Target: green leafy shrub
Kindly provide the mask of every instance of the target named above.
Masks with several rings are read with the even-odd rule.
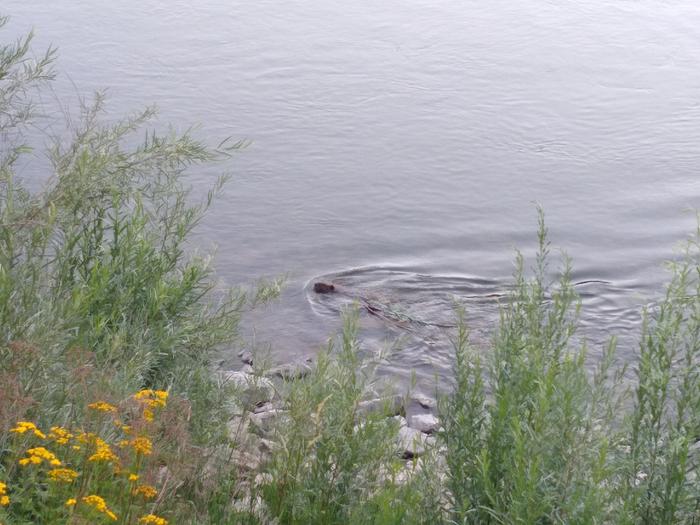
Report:
[[[93,103],[83,107],[68,136],[57,137],[48,151],[51,171],[40,189],[32,191],[20,183],[14,171],[31,155],[28,130],[42,114],[31,102],[34,93],[52,79],[53,50],[36,60],[29,57],[31,35],[0,49],[0,379],[0,478],[6,487],[18,487],[22,479],[16,467],[16,440],[11,431],[20,420],[34,423],[38,428],[65,427],[77,432],[88,424],[91,415],[86,406],[95,400],[119,401],[144,388],[167,390],[177,398],[184,419],[173,419],[169,428],[173,437],[164,449],[172,455],[185,454],[189,463],[181,469],[171,461],[169,474],[182,474],[178,487],[184,509],[188,489],[199,482],[192,479],[213,445],[226,440],[227,392],[211,375],[211,359],[218,346],[235,340],[240,314],[259,300],[274,296],[275,287],[261,288],[250,296],[237,288],[224,293],[216,289],[208,258],[195,255],[185,247],[191,234],[224,180],[219,178],[203,204],[191,204],[183,178],[190,169],[225,158],[241,145],[225,143],[212,150],[189,133],[159,135],[148,131],[139,145],[135,136],[155,114],[153,108],[117,122],[103,122],[103,97],[97,94]],[[27,513],[26,507],[11,503],[5,509],[15,522],[53,522],[49,515]]]
[[[691,460],[688,450],[697,437],[700,396],[698,328],[698,244],[692,242],[684,260],[674,265],[674,274],[666,296],[655,313],[647,316],[641,341],[636,400],[630,412],[625,413],[625,389],[621,379],[624,367],[613,369],[615,341],[604,352],[593,375],[588,373],[586,345],[574,341],[580,303],[571,285],[569,260],[565,258],[558,282],[547,282],[548,244],[543,216],[540,212],[539,248],[532,277],[527,279],[522,256],[518,255],[515,276],[515,288],[503,309],[491,356],[486,362],[469,346],[467,330],[461,322],[456,338],[456,389],[440,407],[446,430],[441,436],[446,446],[448,514],[459,523],[694,523],[698,518],[698,449]]]

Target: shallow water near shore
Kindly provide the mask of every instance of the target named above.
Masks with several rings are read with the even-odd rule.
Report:
[[[36,28],[36,49],[52,43],[61,49],[55,93],[62,101],[108,87],[110,117],[157,102],[162,123],[201,124],[198,135],[215,142],[227,135],[252,141],[228,166],[235,176],[199,229],[195,243],[205,249],[217,245],[216,267],[223,284],[249,283],[260,276],[289,275],[281,300],[249,316],[244,333],[279,362],[312,355],[339,324],[337,315],[347,301],[312,293],[314,280],[330,280],[382,302],[398,315],[399,323],[364,312],[361,318],[365,351],[371,354],[399,339],[381,371],[407,384],[414,373],[423,390],[450,377],[449,327],[454,300],[464,302],[475,343],[486,347],[498,317],[498,302],[510,285],[514,247],[530,255],[536,242],[536,201],[544,207],[553,245],[566,251],[574,260],[574,280],[583,299],[582,332],[590,341],[593,358],[611,335],[620,335],[620,358],[630,360],[635,352],[641,307],[658,299],[667,276],[661,265],[695,227],[700,193],[700,35],[700,4],[691,0],[586,2],[523,1],[299,2],[158,1],[152,2],[8,1],[2,10],[13,17],[6,36]],[[195,196],[203,196],[220,168],[190,174]],[[40,177],[41,157],[20,173],[27,179]],[[239,366],[234,354],[223,358],[227,366]]]

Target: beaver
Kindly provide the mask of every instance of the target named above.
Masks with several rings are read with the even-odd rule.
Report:
[[[335,285],[322,282],[315,282],[313,288],[315,293],[324,294],[332,293],[336,291]]]
[[[314,292],[320,294],[338,294],[355,299],[366,312],[407,330],[411,330],[411,325],[415,324],[420,325],[430,325],[444,328],[453,327],[453,325],[447,325],[422,321],[414,318],[392,307],[391,303],[347,289],[343,286],[326,282],[318,281],[313,284]]]

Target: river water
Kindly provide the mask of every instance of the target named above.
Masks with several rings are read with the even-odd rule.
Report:
[[[343,300],[315,295],[309,287],[316,279],[332,280],[376,299],[417,321],[418,331],[365,312],[361,319],[364,351],[371,354],[388,345],[395,347],[381,371],[406,382],[414,374],[423,390],[448,378],[452,358],[446,334],[455,298],[465,303],[476,344],[486,344],[497,318],[499,296],[509,289],[515,247],[530,255],[536,243],[536,201],[544,207],[553,245],[571,255],[584,304],[583,326],[594,358],[609,335],[620,334],[620,359],[633,360],[641,308],[660,297],[667,275],[661,265],[696,226],[694,210],[700,202],[700,4],[695,0],[534,1],[406,0],[308,1],[136,0],[5,0],[1,11],[13,17],[4,37],[35,28],[37,49],[52,43],[60,49],[59,76],[54,86],[58,99],[69,100],[108,87],[110,115],[118,115],[156,101],[160,108],[160,122],[171,122],[181,129],[199,123],[198,136],[214,142],[229,135],[252,143],[228,164],[189,175],[195,195],[202,196],[222,168],[235,175],[199,230],[196,245],[216,248],[216,267],[223,284],[249,283],[262,276],[288,275],[281,300],[248,316],[244,330],[250,341],[278,362],[313,355],[337,326]],[[224,357],[225,366],[238,366],[234,353]]]

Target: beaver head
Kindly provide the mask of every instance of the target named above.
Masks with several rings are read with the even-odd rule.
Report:
[[[314,292],[321,294],[326,294],[331,293],[335,291],[335,287],[333,284],[329,284],[321,282],[316,282],[314,285]]]

